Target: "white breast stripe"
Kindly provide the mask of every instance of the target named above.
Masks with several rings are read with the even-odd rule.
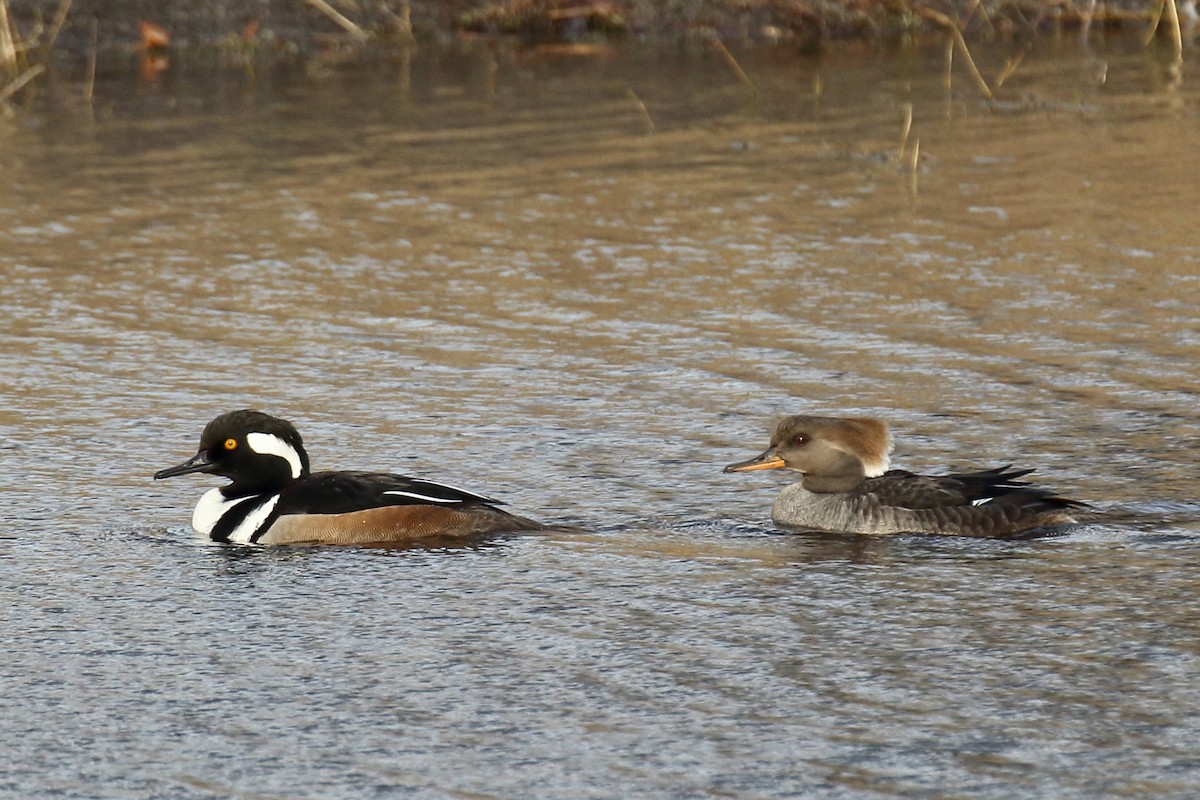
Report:
[[[224,497],[219,488],[214,488],[204,494],[195,508],[192,519],[192,526],[194,530],[205,536],[210,536],[214,527],[222,516],[239,504],[252,500],[252,497],[246,497],[230,500]]]
[[[210,538],[213,530],[219,520],[227,513],[231,513],[235,507],[245,503],[255,504],[261,502],[261,506],[249,512],[246,517],[229,535],[229,541],[239,543],[249,543],[254,534],[270,515],[279,499],[279,495],[273,495],[263,501],[261,495],[230,499],[226,499],[219,489],[211,489],[201,498],[193,513],[192,526],[199,533]]]
[[[250,543],[253,536],[270,515],[279,500],[280,495],[276,494],[271,496],[256,509],[249,513],[246,517],[229,536],[229,541],[244,544]]]
[[[247,435],[246,440],[251,449],[262,455],[273,455],[285,459],[291,467],[292,478],[299,478],[301,474],[301,460],[295,448],[279,437],[273,434],[267,434],[259,432],[254,432]]]
[[[995,498],[989,497],[985,497],[983,498],[979,498],[972,500],[971,505],[974,506],[979,506],[985,504],[989,502]]]
[[[383,492],[384,495],[394,495],[408,497],[419,500],[443,504],[451,504],[461,502],[460,500],[433,497],[399,490],[391,490]]]

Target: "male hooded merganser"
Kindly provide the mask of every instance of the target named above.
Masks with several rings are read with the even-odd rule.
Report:
[[[541,524],[496,508],[502,502],[453,487],[395,474],[349,471],[310,472],[309,460],[298,431],[287,421],[251,409],[220,414],[203,429],[197,455],[179,465],[155,473],[155,480],[196,472],[212,473],[231,479],[228,485],[208,491],[198,502],[192,517],[192,528],[215,541],[268,544],[301,543],[354,544],[384,544],[423,539],[458,537],[498,532],[543,529]]]
[[[879,419],[791,416],[779,422],[768,449],[758,457],[726,466],[724,472],[786,468],[801,473],[801,480],[783,490],[772,506],[772,518],[777,524],[824,531],[869,534],[921,533],[982,537],[1009,537],[1031,529],[1077,522],[1070,510],[1088,506],[1018,480],[1034,470],[1014,470],[1009,466],[969,473],[929,476],[888,469],[892,440],[887,425]]]

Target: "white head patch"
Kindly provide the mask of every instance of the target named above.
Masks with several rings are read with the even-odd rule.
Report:
[[[873,440],[869,438],[865,444],[870,452],[866,452],[858,454],[863,463],[865,477],[880,477],[890,469],[890,454],[894,448],[894,441],[890,431],[883,423],[879,423],[880,429]]]
[[[873,459],[864,460],[864,473],[866,477],[878,477],[887,472],[890,466],[890,455],[886,452]],[[889,435],[889,450],[891,449]]]
[[[246,435],[246,442],[253,451],[261,455],[272,455],[282,458],[290,464],[292,479],[299,478],[301,474],[301,459],[295,448],[283,439],[273,434],[253,432]]]

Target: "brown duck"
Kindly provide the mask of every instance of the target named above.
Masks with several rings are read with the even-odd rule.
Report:
[[[784,468],[801,473],[801,480],[785,488],[772,505],[772,519],[780,525],[821,531],[881,535],[905,532],[978,537],[1009,537],[1037,528],[1075,523],[1087,505],[1019,480],[1034,470],[1008,467],[930,477],[888,467],[893,441],[886,422],[873,418],[846,418],[799,415],[785,418],[775,428],[769,448],[758,457],[726,466],[725,473]]]

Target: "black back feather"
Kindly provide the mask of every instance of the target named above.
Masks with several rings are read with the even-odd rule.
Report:
[[[500,506],[503,502],[450,486],[396,474],[352,471],[318,472],[291,483],[282,492],[278,508],[280,514],[316,513],[331,514],[348,513],[381,507],[401,505],[428,505],[449,507],[478,506]]]

